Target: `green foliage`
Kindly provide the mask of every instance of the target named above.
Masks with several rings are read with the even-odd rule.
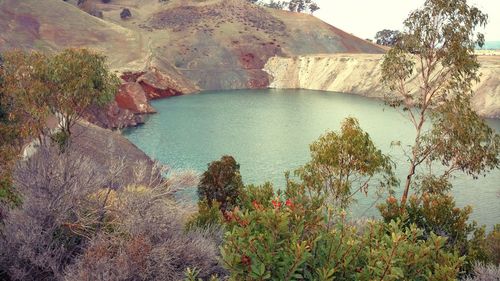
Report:
[[[4,117],[2,121],[5,131],[10,130],[11,132],[4,137],[11,139],[10,144],[19,145],[19,143],[12,143],[13,138],[20,138],[16,141],[21,142],[22,138],[37,137],[45,133],[46,127],[46,120],[50,113],[49,102],[48,102],[51,90],[47,66],[49,59],[47,56],[37,52],[27,53],[19,51],[12,51],[4,54],[4,62],[2,68],[2,83],[1,87],[2,97],[2,110],[4,113]],[[7,139],[2,139],[3,144],[10,141]]]
[[[255,185],[251,185],[245,186],[244,192],[241,193],[239,197],[239,203],[240,203],[239,207],[244,210],[253,208],[253,202],[271,202],[271,201],[275,194],[274,188],[271,183],[268,182],[260,186]]]
[[[479,81],[479,64],[474,53],[475,46],[484,44],[484,36],[475,30],[479,27],[485,27],[488,17],[475,7],[468,5],[467,0],[427,0],[422,8],[411,13],[404,23],[405,28],[396,44],[385,56],[382,66],[383,81],[391,91],[386,100],[388,104],[403,112],[414,126],[416,135],[411,151],[407,154],[410,165],[401,201],[405,206],[418,167],[423,164],[439,163],[445,166],[443,177],[449,177],[456,171],[462,171],[474,177],[490,170],[498,167],[500,139],[477,115],[470,107],[469,99],[472,93],[472,83]]]
[[[319,5],[311,0],[297,0],[281,1],[269,0],[271,1],[248,0],[248,2],[270,8],[277,9],[283,9],[287,8],[289,11],[296,12],[303,12],[310,11],[311,14],[320,9]]]
[[[185,272],[185,277],[184,281],[201,281],[204,279],[198,277],[200,273],[200,270],[197,269],[187,268]],[[218,275],[213,275],[207,280],[210,281],[217,281],[221,280],[216,276]]]
[[[269,8],[277,9],[281,10],[285,8],[287,6],[287,2],[283,1],[276,1],[272,0],[268,3],[263,3],[262,5]]]
[[[27,54],[20,52],[10,52],[2,55],[0,67],[0,203],[5,203],[9,204],[16,203],[18,199],[12,186],[12,182],[11,171],[23,144],[23,140],[28,137],[33,137],[42,132],[44,128],[44,121],[48,113],[47,107],[40,101],[45,97],[48,92],[46,85],[42,82],[44,65],[46,64],[46,57],[37,53]]]
[[[51,141],[58,147],[61,152],[64,152],[67,148],[69,143],[70,137],[65,131],[59,131],[50,136]]]
[[[467,273],[470,273],[475,263],[487,261],[485,234],[485,227],[478,227],[476,222],[468,222],[472,209],[469,205],[461,209],[457,207],[453,198],[449,193],[451,186],[445,177],[438,178],[432,175],[422,178],[420,185],[421,187],[420,192],[411,196],[407,205],[401,206],[395,198],[390,197],[385,204],[378,206],[382,216],[386,223],[395,220],[400,220],[406,225],[414,224],[419,228],[423,230],[421,238],[425,240],[435,234],[447,239],[445,247],[448,251],[452,251],[456,252],[461,256],[465,256],[465,261],[461,269]]]
[[[50,61],[48,66],[49,70],[49,76],[53,87],[52,92],[52,96],[49,101],[49,105],[53,112],[60,114],[60,128],[71,136],[71,127],[80,119],[87,108],[93,105],[104,105],[110,102],[114,97],[118,89],[119,81],[115,74],[110,73],[105,63],[106,57],[85,49],[67,49],[53,57]]]
[[[499,167],[500,161],[499,157],[500,153],[500,136],[494,132],[476,112],[471,108],[469,99],[466,97],[455,97],[454,99],[439,106],[432,114],[432,118],[433,124],[432,129],[423,136],[424,148],[428,152],[428,160],[433,161],[438,161],[445,167],[447,167],[446,176],[457,170],[463,172],[475,178]]]
[[[397,43],[400,38],[401,34],[398,30],[393,30],[383,29],[385,30],[378,31],[375,36],[376,43],[380,45],[389,46],[393,46]]]
[[[230,273],[230,280],[455,280],[462,261],[457,255],[443,251],[445,239],[435,235],[426,240],[419,240],[423,232],[412,225],[406,228],[395,222],[387,224],[371,221],[358,227],[348,222],[344,213],[336,214],[328,209],[320,197],[312,196],[303,184],[289,184],[284,195],[276,194],[273,200],[264,202],[252,201],[252,209],[236,210],[228,215],[228,230],[221,250],[223,262]]]
[[[109,103],[117,92],[119,81],[117,77],[109,71],[105,63],[105,57],[85,49],[67,49],[62,52],[52,56],[45,55],[37,52],[26,53],[19,51],[8,52],[4,56],[4,62],[2,68],[2,113],[8,111],[9,122],[14,124],[21,138],[38,137],[47,135],[46,121],[49,115],[56,115],[59,120],[59,128],[69,136],[71,127],[80,119],[85,111],[92,105],[103,105]]]
[[[219,207],[222,213],[235,207],[238,205],[238,198],[243,188],[243,184],[239,170],[240,169],[239,165],[233,157],[225,155],[220,160],[212,162],[208,165],[208,169],[204,172],[198,185],[198,190],[199,200],[207,203],[208,207],[212,207],[212,202],[217,202],[221,205]]]
[[[220,203],[216,201],[213,201],[210,206],[206,201],[203,200],[198,202],[198,212],[190,219],[186,225],[186,229],[189,230],[196,228],[209,228],[212,226],[218,226],[222,224],[224,220],[224,217],[220,210]]]
[[[91,105],[108,103],[117,91],[118,79],[115,75],[110,73],[105,65],[105,57],[83,49],[69,49],[53,56],[46,55],[38,52],[31,52],[13,51],[2,54],[0,66],[0,201],[14,202],[18,200],[13,192],[10,170],[26,141],[37,137],[40,144],[44,144],[50,130],[47,126],[47,118],[51,115],[59,116],[59,125],[61,132],[52,136],[56,144],[62,147],[68,142],[71,128],[81,117],[83,113]]]
[[[390,190],[398,184],[393,173],[393,164],[390,158],[377,149],[368,134],[361,129],[358,122],[355,118],[348,118],[342,123],[341,132],[328,132],[322,136],[310,146],[312,160],[302,168],[297,171],[297,175],[308,185],[319,191],[323,192],[330,199],[339,204],[340,207],[345,208],[353,201],[353,197],[356,193],[361,192],[368,193],[370,185],[375,185],[381,190],[386,189]]]

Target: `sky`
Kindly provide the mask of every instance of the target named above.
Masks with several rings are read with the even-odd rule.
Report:
[[[364,39],[368,38],[373,39],[377,31],[385,29],[402,29],[404,20],[406,19],[410,12],[422,6],[425,0],[315,0],[321,8],[314,15],[340,29]],[[485,30],[481,30],[485,35],[487,41],[500,41],[500,0],[470,0],[469,3],[474,5],[489,15],[489,22]]]

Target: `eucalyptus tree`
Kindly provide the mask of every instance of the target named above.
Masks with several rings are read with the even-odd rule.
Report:
[[[479,63],[474,53],[475,45],[484,45],[484,36],[476,30],[486,25],[488,16],[477,8],[468,4],[466,0],[427,0],[422,8],[411,13],[404,23],[405,28],[397,44],[386,54],[382,66],[383,80],[390,90],[386,98],[388,104],[398,109],[411,123],[415,129],[415,138],[408,155],[410,167],[407,174],[401,199],[401,205],[405,205],[419,167],[423,164],[428,165],[428,171],[437,171],[431,165],[441,163],[445,168],[440,177],[446,179],[459,170],[476,177],[499,166],[500,138],[471,108],[470,98],[473,92],[473,84],[479,81]]]
[[[45,102],[49,92],[49,89],[45,79],[47,60],[46,56],[37,52],[30,53],[26,53],[19,51],[13,51],[2,54],[0,61],[0,203],[12,203],[17,201],[17,197],[12,186],[12,178],[11,173],[12,167],[20,152],[26,138],[37,138],[41,140],[46,128],[45,123],[50,110]],[[2,216],[0,209],[0,219]]]
[[[60,129],[68,138],[71,134],[71,129],[77,121],[81,120],[86,110],[93,105],[104,105],[110,102],[114,97],[118,89],[119,81],[117,77],[114,73],[110,72],[106,64],[106,57],[86,49],[67,49],[51,58],[49,65],[49,77],[52,89],[51,96],[48,101],[52,112],[58,116]]]
[[[389,46],[394,46],[398,41],[400,37],[400,33],[398,30],[394,30],[384,29],[385,30],[378,31],[375,36],[376,43],[380,45]]]
[[[310,146],[311,156],[311,161],[295,172],[302,180],[305,185],[316,193],[324,195],[329,201],[337,206],[346,209],[354,200],[354,196],[358,193],[368,193],[370,187],[378,187],[381,191],[392,190],[398,183],[393,172],[393,163],[390,158],[382,153],[375,145],[368,134],[362,130],[356,118],[348,118],[343,121],[340,132],[331,131],[324,134]]]

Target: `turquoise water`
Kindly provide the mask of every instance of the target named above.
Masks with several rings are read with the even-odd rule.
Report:
[[[159,113],[151,116],[144,126],[124,131],[125,136],[152,157],[176,169],[191,169],[201,173],[206,169],[208,163],[219,158],[225,154],[233,155],[241,165],[241,173],[245,183],[261,183],[272,181],[278,189],[284,186],[284,171],[295,169],[309,160],[309,144],[327,130],[338,130],[342,120],[349,116],[358,118],[363,129],[367,131],[378,146],[386,153],[390,154],[398,165],[397,173],[402,177],[407,170],[406,160],[399,146],[391,148],[391,141],[401,141],[402,147],[406,144],[410,144],[414,136],[412,128],[397,112],[386,106],[380,101],[353,95],[303,90],[246,90],[242,91],[207,92],[195,95],[181,96],[152,102]],[[461,175],[455,181],[454,194],[459,205],[471,204],[474,208],[474,218],[483,224],[500,223],[500,170],[492,172],[487,178],[473,180]],[[358,203],[352,209],[354,215],[372,216],[378,214],[372,206],[375,202],[374,195],[358,197]],[[490,124],[500,131],[500,120],[488,120]]]
[[[500,41],[486,41],[484,46],[481,48],[478,47],[478,49],[491,50],[500,50]]]

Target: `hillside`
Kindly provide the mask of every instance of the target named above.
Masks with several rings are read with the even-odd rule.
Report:
[[[259,7],[242,0],[173,0],[161,3],[157,0],[113,0],[105,5],[99,0],[89,0],[79,9],[74,1],[48,0],[0,0],[0,50],[11,48],[35,49],[53,51],[72,46],[93,48],[106,54],[113,69],[122,72],[140,72],[155,69],[171,78],[178,84],[176,90],[188,92],[204,89],[261,88],[268,86],[269,77],[262,69],[269,58],[275,56],[291,56],[324,53],[383,53],[381,48],[348,34],[325,23],[310,15],[294,13]],[[122,21],[120,14],[123,8],[128,8],[132,14],[131,18]],[[90,15],[84,11],[91,9],[102,11],[102,19]]]

